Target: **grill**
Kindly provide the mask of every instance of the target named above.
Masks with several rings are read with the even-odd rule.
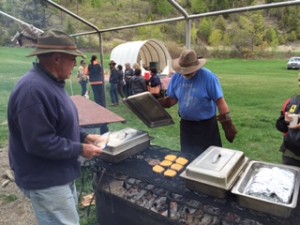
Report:
[[[162,160],[168,154],[173,154],[184,157],[192,161],[195,156],[172,151],[158,146],[149,146],[144,150],[117,164],[107,162],[101,159],[97,159],[93,165],[97,171],[94,177],[94,187],[96,195],[96,210],[98,221],[100,225],[154,225],[165,225],[204,224],[219,225],[223,224],[234,225],[240,224],[247,225],[294,225],[299,224],[300,218],[300,209],[298,205],[289,218],[281,218],[253,210],[241,207],[238,203],[235,195],[228,193],[226,198],[217,198],[203,193],[190,190],[186,187],[184,179],[178,176],[172,179],[167,179],[162,175],[152,173],[151,160]]]

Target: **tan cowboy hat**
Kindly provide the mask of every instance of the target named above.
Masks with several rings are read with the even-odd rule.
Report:
[[[27,55],[27,57],[44,54],[54,52],[59,52],[77,56],[81,56],[82,58],[86,58],[84,54],[81,51],[77,50],[77,47],[73,38],[67,34],[61,31],[57,30],[46,30],[37,40],[36,48],[31,54]]]
[[[173,67],[175,71],[180,73],[183,74],[189,74],[194,72],[198,70],[203,67],[206,63],[206,59],[202,58],[198,59],[196,54],[194,50],[187,49],[182,52],[179,58],[173,60]]]

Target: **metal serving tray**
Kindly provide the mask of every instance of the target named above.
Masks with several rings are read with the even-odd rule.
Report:
[[[284,217],[285,218],[289,217],[293,209],[296,207],[298,198],[299,188],[300,168],[291,166],[283,165],[268,163],[263,162],[251,161],[248,165],[244,172],[239,179],[232,189],[232,193],[237,195],[238,202],[241,206],[263,212],[280,217]],[[272,168],[276,167],[290,171],[295,175],[295,181],[293,193],[290,202],[286,204],[273,201],[253,196],[246,193],[247,188],[252,181],[254,174],[256,174],[259,169],[264,168]]]
[[[221,147],[211,146],[187,166],[185,170],[179,175],[184,178],[186,182],[186,186],[190,189],[208,194],[217,197],[221,198],[225,198],[227,194],[228,190],[230,190],[239,175],[249,160],[247,157],[245,157],[243,152],[224,148]]]
[[[107,144],[103,151],[100,155],[99,157],[107,161],[115,163],[118,163],[131,156],[145,149],[150,146],[150,138],[147,132],[136,130],[131,128],[127,128],[119,131],[111,132],[109,135]]]
[[[174,122],[172,118],[169,114],[160,104],[153,96],[150,92],[144,92],[142,93],[130,96],[127,99],[123,100],[124,103],[134,114],[138,116],[138,117],[147,127],[152,128],[164,126],[174,124]]]

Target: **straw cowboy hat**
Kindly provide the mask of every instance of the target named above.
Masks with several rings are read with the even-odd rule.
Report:
[[[85,56],[81,51],[77,50],[77,47],[73,38],[67,34],[61,31],[57,30],[46,30],[42,35],[38,37],[37,41],[36,48],[31,54],[27,55],[27,57],[44,54],[54,52],[59,52],[77,56],[82,56],[80,57],[85,58]]]
[[[180,73],[183,74],[189,74],[194,72],[198,70],[203,67],[206,63],[206,59],[203,58],[199,59],[198,59],[196,54],[194,50],[187,49],[182,52],[179,58],[173,60],[173,67],[175,71]]]

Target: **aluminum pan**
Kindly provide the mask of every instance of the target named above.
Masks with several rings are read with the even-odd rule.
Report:
[[[300,168],[291,166],[275,164],[255,161],[251,161],[238,181],[233,187],[231,192],[237,195],[237,198],[240,205],[244,207],[249,208],[271,214],[276,216],[283,217],[289,217],[291,213],[292,209],[296,208],[298,198],[300,181]],[[295,175],[295,180],[294,189],[291,201],[289,204],[278,203],[246,194],[245,192],[246,188],[251,181],[254,173],[256,170],[264,167],[268,168],[277,167],[292,171]]]
[[[172,118],[169,114],[152,95],[152,94],[148,92],[144,92],[142,93],[131,96],[130,95],[127,99],[123,100],[124,104],[136,115],[137,115],[140,120],[148,127],[151,128],[164,126],[174,124],[174,122]]]

